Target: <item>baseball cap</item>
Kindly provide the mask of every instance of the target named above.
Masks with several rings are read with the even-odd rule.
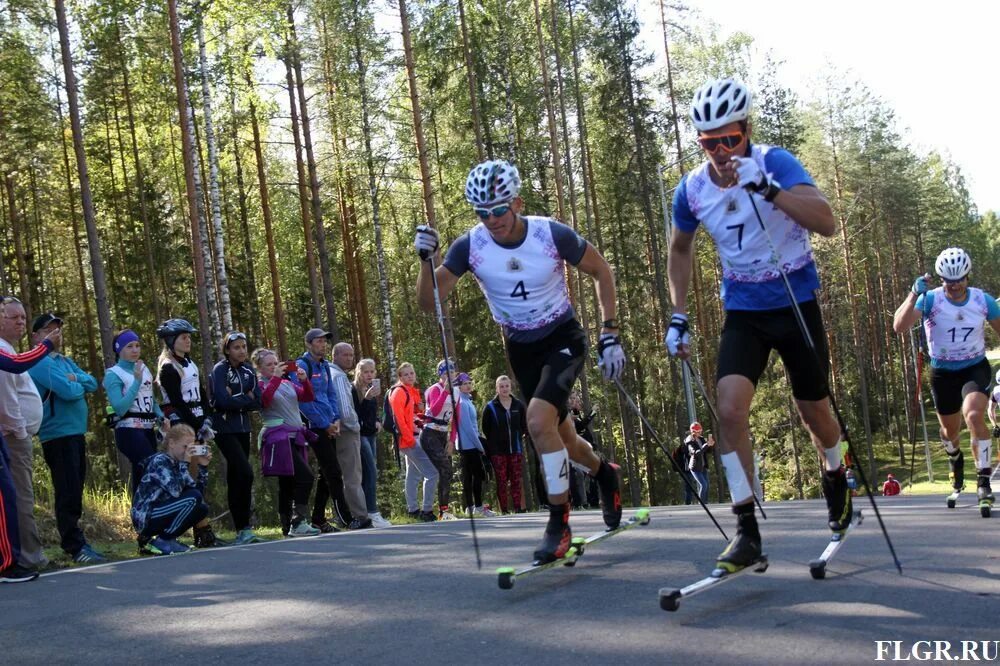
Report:
[[[40,315],[33,321],[31,329],[33,333],[37,332],[55,321],[61,327],[64,321],[54,313],[49,312]]]
[[[305,335],[305,341],[307,345],[317,338],[321,337],[325,337],[329,340],[332,340],[332,334],[320,328],[312,328],[307,331]]]

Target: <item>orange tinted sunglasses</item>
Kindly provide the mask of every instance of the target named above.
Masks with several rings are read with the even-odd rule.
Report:
[[[711,136],[699,136],[698,140],[701,146],[708,152],[713,153],[720,147],[727,153],[732,152],[743,141],[745,134],[742,132]]]

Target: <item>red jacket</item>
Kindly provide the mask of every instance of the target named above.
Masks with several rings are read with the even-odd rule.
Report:
[[[887,479],[883,485],[882,492],[884,496],[894,496],[900,494],[900,485],[897,480],[893,479]]]

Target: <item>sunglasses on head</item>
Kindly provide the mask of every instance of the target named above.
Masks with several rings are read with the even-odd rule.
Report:
[[[712,136],[699,136],[698,140],[700,145],[708,152],[713,153],[721,147],[724,152],[731,152],[737,148],[743,140],[745,135],[741,132]]]
[[[490,208],[474,208],[475,214],[483,220],[487,220],[491,216],[499,218],[506,214],[510,209],[510,204],[503,204]]]
[[[0,305],[3,305],[17,303],[22,303],[17,297],[7,295],[9,296],[0,296]]]
[[[238,340],[242,340],[246,341],[247,339],[246,335],[240,332],[234,332],[227,335],[226,342],[231,343]]]

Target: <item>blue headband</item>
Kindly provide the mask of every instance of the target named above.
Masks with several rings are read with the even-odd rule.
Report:
[[[125,329],[116,337],[113,343],[114,351],[118,356],[123,348],[132,342],[140,340],[137,334],[133,331],[129,329]]]

